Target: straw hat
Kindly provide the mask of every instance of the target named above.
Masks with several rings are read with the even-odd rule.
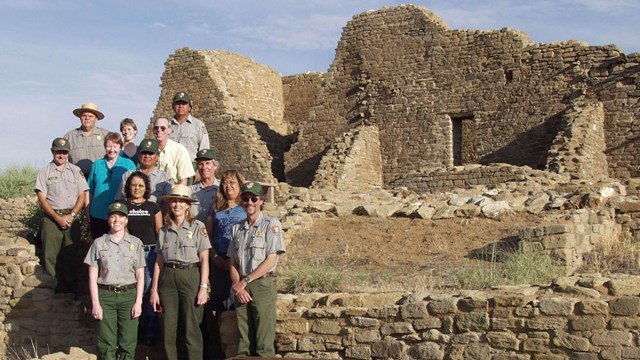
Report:
[[[95,114],[98,120],[100,120],[104,118],[104,114],[98,110],[98,106],[94,103],[92,102],[88,102],[83,104],[82,104],[80,108],[73,110],[73,114],[78,117],[80,117],[82,113],[86,111],[91,112]]]
[[[179,184],[172,187],[170,195],[162,196],[161,199],[169,201],[172,200],[180,200],[185,201],[189,203],[193,203],[199,201],[191,197],[191,189],[185,185]]]

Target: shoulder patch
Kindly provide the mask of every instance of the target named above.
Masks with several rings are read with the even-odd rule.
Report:
[[[204,236],[208,236],[207,232],[205,227],[202,227],[200,230],[200,234]]]
[[[278,235],[280,231],[279,227],[275,225],[271,226],[271,231],[273,234]]]

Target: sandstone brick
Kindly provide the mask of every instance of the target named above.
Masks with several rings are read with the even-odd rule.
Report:
[[[326,350],[324,343],[324,338],[319,336],[305,336],[298,339],[298,351],[322,351]]]
[[[451,299],[435,299],[437,300],[432,300],[428,302],[427,308],[430,314],[434,315],[438,315],[455,313],[457,309],[455,300]]]
[[[556,336],[553,340],[553,344],[557,347],[564,348],[571,350],[585,352],[590,349],[590,343],[588,339],[582,337],[566,334]]]
[[[455,324],[456,328],[462,331],[472,331],[485,330],[489,328],[490,324],[489,317],[487,313],[472,312],[470,313],[461,313],[455,317]]]
[[[488,344],[494,347],[503,349],[518,350],[520,342],[513,333],[507,332],[488,332],[486,336]]]
[[[319,334],[333,334],[335,335],[340,333],[341,326],[338,321],[322,320],[316,320],[313,324],[312,331]]]
[[[594,330],[603,329],[606,327],[606,321],[603,317],[599,316],[581,316],[570,320],[570,327],[575,331],[590,331]]]
[[[545,299],[541,300],[539,306],[541,313],[546,315],[557,316],[567,316],[572,314],[573,312],[574,305],[576,301],[575,299],[559,298],[553,298],[549,299]]]
[[[436,317],[428,317],[421,319],[417,319],[412,322],[413,328],[417,330],[434,329],[439,329],[442,325],[442,323],[440,319]]]
[[[610,310],[612,315],[616,315],[631,316],[637,315],[640,311],[640,298],[636,297],[621,297],[623,298],[614,299],[609,302]]]
[[[355,346],[351,347],[347,347],[345,350],[345,357],[348,359],[370,359],[371,357],[371,349],[370,347],[362,346]]]
[[[420,303],[410,304],[405,305],[400,308],[400,312],[403,319],[422,318],[428,316],[427,310],[424,304]]]
[[[359,327],[376,327],[379,325],[380,321],[376,319],[363,317],[359,316],[357,316],[349,318],[349,323],[354,326]]]
[[[359,343],[369,343],[376,342],[381,340],[381,337],[379,332],[374,330],[365,330],[363,331],[357,331],[355,334],[355,340]]]
[[[401,342],[392,340],[385,340],[372,344],[371,353],[372,357],[397,359],[402,358],[407,348],[408,347]]]
[[[394,323],[388,323],[381,326],[380,331],[382,335],[403,334],[409,334],[415,331],[414,330],[410,323],[406,322],[396,322]]]
[[[610,331],[604,331],[594,334],[590,339],[593,345],[598,346],[631,346],[633,337],[631,333],[625,331],[614,330]]]

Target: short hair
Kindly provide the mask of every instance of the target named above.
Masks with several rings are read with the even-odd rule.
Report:
[[[105,137],[104,144],[105,148],[106,146],[107,141],[112,141],[112,142],[120,145],[121,148],[123,145],[123,141],[121,135],[118,133],[113,132],[109,132]]]
[[[145,191],[143,197],[146,201],[150,198],[151,192],[151,188],[149,179],[147,175],[142,171],[136,170],[128,177],[125,183],[124,190],[126,199],[131,199],[131,192],[130,188],[132,180],[135,177],[142,179],[145,185]]]
[[[120,123],[120,131],[122,131],[125,125],[126,126],[130,126],[136,131],[138,130],[136,125],[133,119],[129,118],[124,118]]]
[[[155,125],[157,122],[158,121],[162,119],[166,121],[170,128],[171,124],[171,122],[168,117],[164,116],[160,116],[155,118],[153,124]]]

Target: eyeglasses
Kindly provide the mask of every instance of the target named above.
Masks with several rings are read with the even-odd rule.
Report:
[[[154,126],[153,129],[154,131],[158,131],[158,130],[163,132],[167,129],[169,128],[166,126]]]
[[[231,181],[224,181],[222,184],[223,187],[232,187],[239,184],[237,183],[239,182]]]
[[[242,193],[241,198],[243,202],[248,202],[250,201],[254,203],[258,203],[257,202],[260,198],[254,195],[248,194],[243,194]]]

